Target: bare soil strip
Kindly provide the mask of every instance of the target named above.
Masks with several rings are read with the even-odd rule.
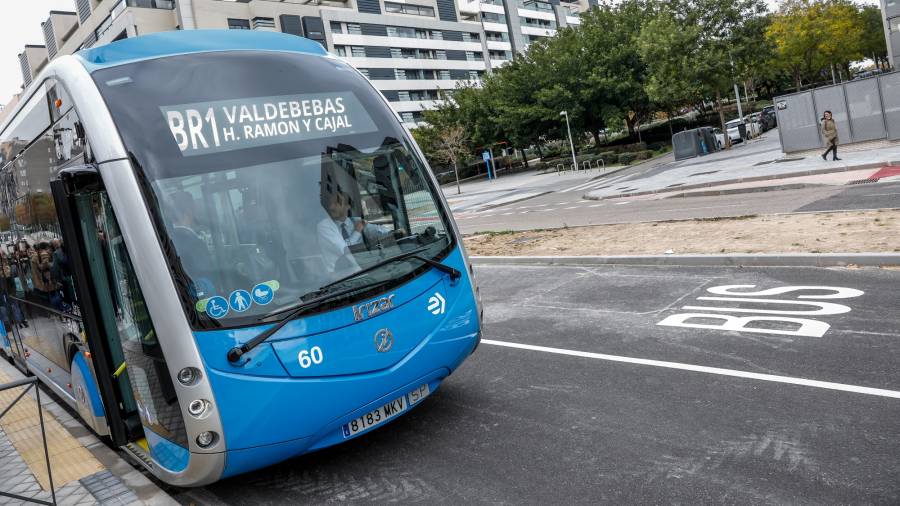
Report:
[[[602,225],[548,230],[482,233],[466,237],[464,241],[469,255],[498,255],[534,256],[557,255],[632,255],[762,253],[815,253],[900,252],[900,210],[880,210],[876,211],[776,215],[627,224]]]

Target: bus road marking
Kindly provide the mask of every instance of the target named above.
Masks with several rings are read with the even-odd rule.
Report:
[[[517,343],[482,339],[481,343],[491,345],[562,355],[655,367],[726,376],[772,382],[805,386],[823,389],[900,399],[900,391],[868,387],[793,377],[759,373],[682,363],[605,354]]]

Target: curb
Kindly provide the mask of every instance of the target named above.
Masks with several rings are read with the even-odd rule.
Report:
[[[651,266],[779,266],[802,267],[835,267],[852,265],[865,266],[900,266],[900,253],[787,253],[783,254],[753,254],[707,255],[696,254],[682,255],[593,256],[470,256],[472,263],[480,265],[628,265]]]
[[[588,193],[581,197],[587,200],[606,200],[663,193],[678,192],[685,190],[701,188],[708,188],[716,186],[749,182],[763,181],[824,174],[879,168],[889,165],[894,165],[894,161],[887,161],[885,162],[870,163],[860,165],[821,169],[808,170],[774,175],[756,176],[689,185],[661,189],[627,193],[607,196],[592,196]]]
[[[691,192],[686,192],[678,193],[664,197],[665,199],[682,198],[730,195],[766,192],[771,191],[792,190],[826,186],[821,184],[797,183],[788,184],[742,188],[737,188],[722,190],[710,190]]]

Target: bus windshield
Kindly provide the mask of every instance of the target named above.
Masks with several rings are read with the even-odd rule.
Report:
[[[345,64],[334,59],[301,54],[240,51],[193,54],[139,62],[96,71],[94,75],[127,147],[170,260],[172,272],[195,329],[255,324],[261,317],[297,303],[300,297],[376,263],[414,249],[423,249],[419,256],[440,260],[455,243],[448,221],[426,169],[394,115],[371,85]],[[416,276],[428,267],[411,257],[346,280],[346,287],[398,285]],[[356,298],[371,296],[362,288]]]

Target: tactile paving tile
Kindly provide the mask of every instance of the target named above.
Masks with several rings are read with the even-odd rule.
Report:
[[[30,395],[25,395],[0,421],[0,426],[20,457],[25,463],[44,491],[50,488],[36,402]],[[103,466],[63,427],[45,409],[43,415],[48,448],[55,487],[59,488],[71,482],[103,470]],[[0,406],[6,406],[16,398],[23,388],[18,388],[0,392]],[[12,380],[0,369],[0,385]]]

